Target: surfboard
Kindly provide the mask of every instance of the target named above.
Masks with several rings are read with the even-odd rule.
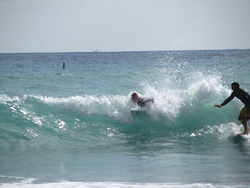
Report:
[[[148,112],[146,110],[136,109],[130,109],[130,112],[133,114],[144,114]]]

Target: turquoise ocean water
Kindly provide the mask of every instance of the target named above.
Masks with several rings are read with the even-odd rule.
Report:
[[[242,104],[236,99],[219,110],[212,105],[222,103],[231,93],[230,86],[231,82],[238,81],[243,89],[250,91],[250,50],[216,50],[212,51],[121,52],[65,53],[44,53],[0,54],[0,187],[156,187],[248,187],[250,183],[250,137],[242,138],[235,136],[243,129],[237,119]],[[130,109],[134,107],[130,100],[130,95],[136,91],[143,97],[155,98],[155,103],[144,113],[131,113]],[[65,70],[62,66],[65,61]]]

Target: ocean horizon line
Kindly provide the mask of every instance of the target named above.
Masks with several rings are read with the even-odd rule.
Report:
[[[36,51],[38,52],[33,51],[35,52],[0,52],[0,54],[51,54],[68,53],[132,53],[137,52],[135,53],[146,52],[176,52],[201,51],[231,51],[240,50],[244,51],[246,50],[250,50],[250,48],[234,48],[230,49],[230,48],[228,49],[193,49],[187,50],[189,49],[179,50],[130,50],[118,51],[101,51],[97,50],[89,51],[55,51],[51,51],[45,52],[47,51],[41,52]]]

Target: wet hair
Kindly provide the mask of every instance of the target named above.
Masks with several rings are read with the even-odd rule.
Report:
[[[137,97],[139,95],[136,93],[134,93],[130,96],[133,97]]]
[[[238,82],[234,82],[230,85],[232,86],[236,86],[234,87],[240,88],[240,86]]]

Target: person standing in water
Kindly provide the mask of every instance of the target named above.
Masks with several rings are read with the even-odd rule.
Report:
[[[231,101],[234,97],[238,98],[245,106],[242,109],[238,118],[241,122],[244,128],[244,131],[239,135],[248,135],[250,131],[248,127],[247,122],[250,118],[250,96],[247,92],[240,88],[240,87],[239,83],[235,82],[231,84],[231,87],[233,91],[229,97],[221,104],[220,105],[216,105],[214,106],[219,108],[225,105]]]

